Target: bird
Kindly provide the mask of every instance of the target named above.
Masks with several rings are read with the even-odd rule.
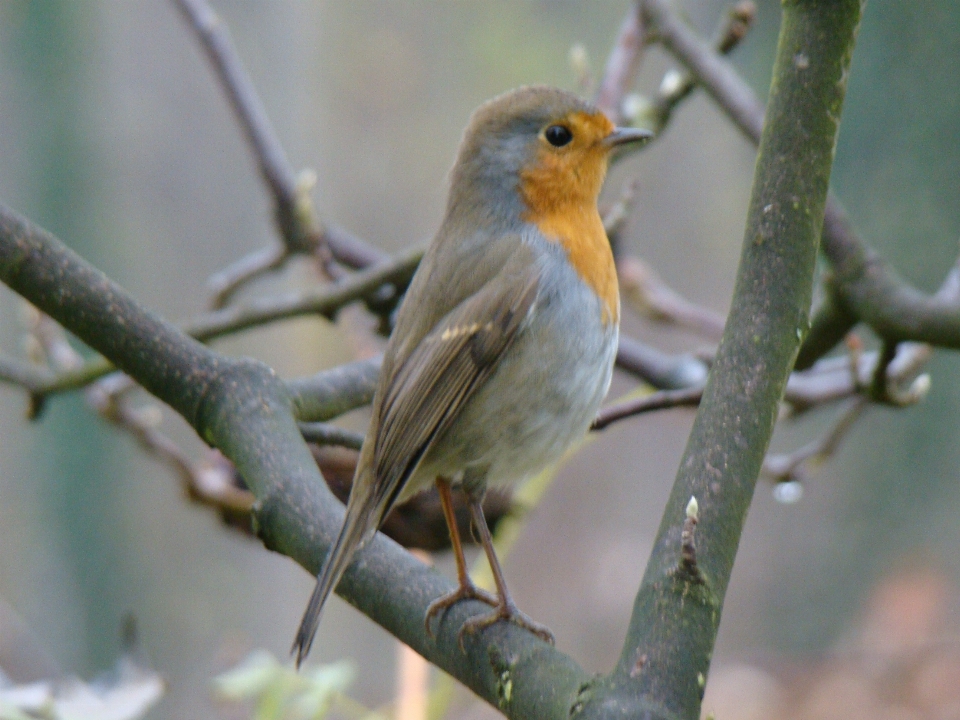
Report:
[[[489,100],[472,113],[451,172],[445,215],[406,292],[386,347],[368,431],[362,446],[343,525],[322,566],[292,647],[298,667],[311,649],[324,605],[358,550],[373,537],[391,507],[436,484],[457,562],[458,588],[431,603],[424,618],[428,635],[432,618],[464,599],[475,599],[491,606],[493,612],[466,620],[458,638],[508,620],[553,643],[551,632],[522,613],[511,598],[480,505],[487,487],[507,485],[546,468],[587,431],[609,387],[618,343],[620,302],[614,257],[596,204],[612,153],[650,139],[648,130],[616,126],[602,111],[573,93],[547,86],[524,86]],[[493,572],[497,595],[476,587],[469,577],[452,505],[454,487],[466,493],[471,518]]]

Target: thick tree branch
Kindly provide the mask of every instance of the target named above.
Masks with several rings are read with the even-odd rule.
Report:
[[[838,201],[832,201],[824,222],[824,252],[832,264],[843,299],[857,316],[878,334],[891,341],[912,340],[955,349],[960,348],[960,303],[955,296],[923,293],[901,279],[875,252],[860,241],[845,210]]]
[[[342,521],[344,507],[330,494],[302,438],[293,413],[294,403],[284,384],[266,366],[251,360],[230,358],[217,354],[140,307],[128,294],[51,236],[7,209],[0,207],[0,280],[110,360],[156,396],[177,410],[204,438],[231,459],[257,499],[255,509],[258,533],[269,548],[289,556],[315,574]],[[466,638],[466,651],[461,651],[457,633],[465,620],[480,609],[467,601],[446,612],[434,638],[426,638],[422,619],[430,601],[453,588],[452,583],[380,535],[359,554],[337,591],[409,646],[514,718],[566,718],[588,676],[569,658],[511,623],[501,623],[480,635]]]
[[[322,422],[330,420],[351,410],[369,404],[372,400],[376,387],[383,356],[377,356],[368,360],[358,361],[320,372],[309,377],[288,381],[287,386],[292,396],[296,418],[302,422]]]
[[[618,717],[697,718],[724,598],[745,517],[776,418],[778,406],[807,321],[818,244],[849,65],[861,8],[859,0],[795,0],[784,3],[780,37],[773,75],[768,121],[761,141],[739,272],[727,324],[636,602],[624,648],[614,674],[591,685],[582,695],[582,717],[610,717],[614,707]],[[699,504],[696,546],[696,574],[681,563],[681,535],[691,497]],[[650,0],[643,5],[654,28],[662,28],[671,18],[658,0]]]
[[[827,276],[823,282],[825,296],[815,311],[809,329],[802,344],[795,363],[795,370],[801,371],[810,367],[820,358],[842,341],[859,321],[843,298],[832,276]]]

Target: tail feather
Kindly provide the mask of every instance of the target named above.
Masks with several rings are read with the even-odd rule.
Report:
[[[318,576],[316,584],[300,624],[291,652],[296,654],[296,666],[299,667],[310,651],[326,601],[339,582],[356,552],[376,528],[377,522],[371,523],[371,519],[376,516],[371,507],[365,507],[351,496],[347,509],[347,514],[339,534],[326,559]]]

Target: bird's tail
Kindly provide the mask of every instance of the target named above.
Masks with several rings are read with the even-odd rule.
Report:
[[[310,651],[319,623],[325,602],[350,564],[354,554],[369,538],[378,527],[380,513],[376,512],[376,504],[370,502],[370,498],[359,497],[365,494],[352,492],[347,508],[347,514],[339,534],[326,559],[318,576],[316,584],[300,624],[291,652],[296,654],[296,666],[299,667]],[[358,486],[355,480],[354,489]]]

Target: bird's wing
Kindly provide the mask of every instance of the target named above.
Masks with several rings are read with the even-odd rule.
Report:
[[[494,279],[447,314],[421,341],[396,370],[385,390],[379,410],[379,424],[373,456],[374,474],[376,481],[377,506],[386,511],[392,504],[432,443],[453,421],[464,404],[496,367],[498,360],[521,330],[535,303],[540,282],[539,269],[525,257],[526,262],[509,262]]]
[[[428,299],[429,307],[402,306],[395,336],[386,352],[368,437],[363,446],[343,526],[323,566],[294,643],[298,666],[310,649],[325,601],[347,568],[355,551],[372,535],[435,438],[451,423],[467,400],[494,370],[500,357],[521,330],[536,301],[540,283],[539,271],[530,251],[516,238],[504,237],[485,257],[486,278],[465,263],[455,263],[459,258],[429,252],[413,283],[420,283]],[[439,262],[448,269],[445,273],[431,273]],[[404,340],[400,349],[394,344],[399,334]],[[452,307],[445,315],[437,308]]]

